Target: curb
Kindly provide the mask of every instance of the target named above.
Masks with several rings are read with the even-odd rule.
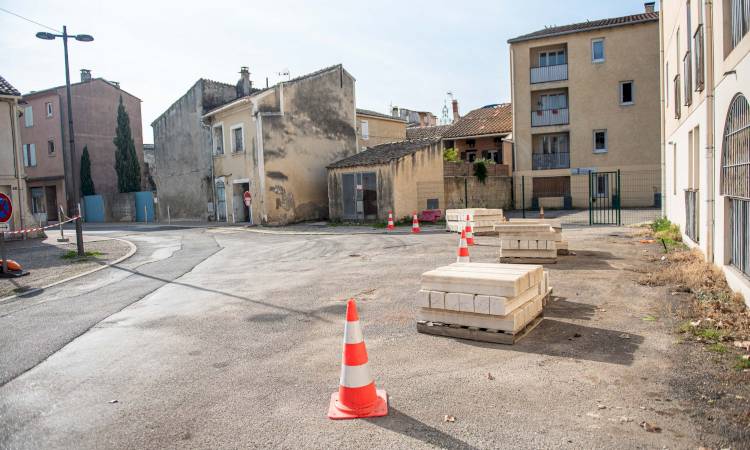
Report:
[[[404,236],[408,236],[412,235],[411,231],[401,231],[389,232],[382,230],[365,231],[343,232],[326,232],[304,231],[277,231],[253,228],[247,228],[243,231],[260,234],[277,235],[303,235],[326,236],[366,235],[389,235],[394,236],[399,235]],[[422,229],[420,234],[441,234],[446,231],[442,229],[438,230],[426,229]]]
[[[0,298],[0,303],[17,298],[40,292],[49,288],[74,280],[94,273],[122,262],[133,256],[137,250],[137,246],[131,242],[127,240],[119,238],[110,238],[107,240],[116,240],[127,244],[131,249],[123,256],[113,261],[96,268],[52,283],[38,288],[33,288],[27,291],[2,298]]]

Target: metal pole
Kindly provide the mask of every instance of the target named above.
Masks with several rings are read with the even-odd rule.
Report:
[[[171,220],[170,209],[169,205],[167,205],[167,210],[168,224],[171,224]]]
[[[147,205],[144,205],[144,223],[148,223],[147,209]]]
[[[3,274],[7,274],[8,269],[7,265],[7,261],[5,247],[5,233],[4,231],[0,231],[0,236],[2,236],[0,239],[0,256],[2,259],[2,272]]]
[[[83,240],[82,221],[81,217],[77,217],[75,221],[76,237],[77,253],[79,257],[85,256],[84,245]]]
[[[69,186],[71,189],[69,200],[69,205],[74,205],[80,202],[79,195],[75,173],[76,161],[75,137],[73,125],[71,91],[69,68],[68,47],[67,43],[68,37],[66,26],[63,26],[63,36],[65,68],[66,82],[67,113],[68,117],[69,147],[70,169],[71,169]],[[79,212],[80,215],[80,207]]]
[[[466,177],[464,178],[465,184],[465,208],[468,208],[468,177]]]
[[[526,219],[525,199],[525,176],[520,177],[522,178],[522,184],[521,188],[522,194],[522,217]]]
[[[618,226],[622,225],[621,216],[622,201],[621,184],[621,171],[619,168],[617,171],[617,192],[618,196],[617,215],[617,222]]]

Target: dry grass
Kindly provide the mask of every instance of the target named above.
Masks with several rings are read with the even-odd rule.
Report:
[[[702,254],[697,250],[676,250],[666,255],[657,270],[643,275],[639,280],[641,284],[653,286],[671,286],[675,291],[692,293],[691,299],[692,303],[682,313],[683,319],[687,320],[693,334],[708,341],[733,340],[750,340],[750,310],[748,310],[742,297],[730,289],[721,270],[705,261]]]

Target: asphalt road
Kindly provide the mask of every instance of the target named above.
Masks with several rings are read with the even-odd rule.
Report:
[[[721,437],[696,427],[687,404],[676,401],[670,382],[674,366],[669,356],[681,351],[668,331],[661,305],[666,290],[646,288],[634,282],[643,247],[609,235],[614,229],[572,231],[567,234],[578,256],[566,257],[548,270],[558,300],[551,304],[541,325],[515,346],[492,345],[416,334],[414,302],[421,272],[455,261],[456,237],[450,234],[326,236],[258,234],[239,229],[158,231],[130,236],[141,246],[139,270],[106,269],[92,283],[84,281],[35,297],[40,312],[26,320],[24,309],[3,317],[3,329],[15,320],[53,330],[58,336],[41,353],[34,349],[44,332],[14,344],[14,361],[28,350],[38,355],[19,367],[36,366],[0,387],[0,448],[27,449],[50,448],[405,448],[684,448],[733,446]],[[338,388],[345,301],[356,297],[375,382],[389,393],[390,408],[388,417],[353,421],[330,421],[326,416],[330,394]],[[493,262],[497,251],[494,238],[479,238],[471,253],[475,261]],[[74,331],[62,332],[56,325],[66,313],[92,312]],[[661,427],[662,433],[650,433],[638,425],[643,420]],[[111,304],[110,313],[90,307],[101,302]],[[58,307],[48,320],[39,321],[52,305]],[[455,416],[455,422],[444,422],[444,415]],[[93,328],[64,345],[93,324]]]

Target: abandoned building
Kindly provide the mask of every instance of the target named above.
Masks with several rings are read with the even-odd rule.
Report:
[[[239,82],[235,85],[204,79],[200,79],[181,97],[175,102],[151,124],[154,136],[154,165],[157,169],[153,175],[159,201],[156,205],[159,217],[167,217],[167,208],[172,219],[212,220],[216,218],[213,185],[211,146],[211,128],[202,122],[202,116],[210,110],[257,91],[250,83],[250,73],[247,67],[241,67]]]
[[[216,208],[216,219],[223,222],[277,225],[327,218],[329,209],[326,181],[326,166],[332,162],[355,154],[357,149],[355,99],[355,79],[339,64],[254,92],[205,113],[201,118],[210,131],[204,154],[213,159],[212,172],[213,195]]]
[[[443,156],[439,138],[412,140],[383,144],[369,148],[362,152],[336,162],[328,166],[328,187],[330,219],[349,221],[385,221],[390,210],[396,219],[404,218],[416,211],[444,208],[443,165]]]

